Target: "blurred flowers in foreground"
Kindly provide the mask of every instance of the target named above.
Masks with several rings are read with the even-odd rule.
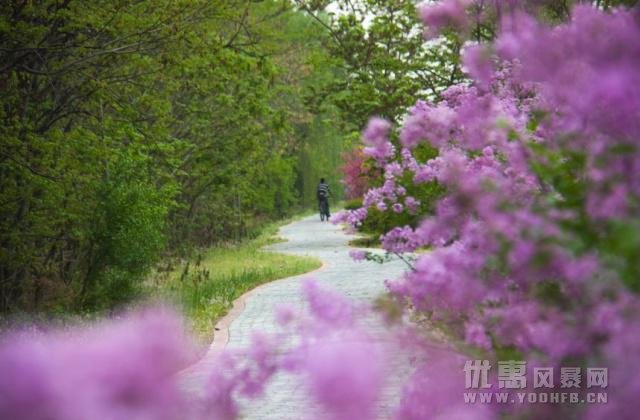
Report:
[[[12,332],[0,339],[0,417],[8,419],[169,419],[182,418],[190,409],[175,381],[175,373],[193,360],[194,352],[189,347],[190,340],[183,331],[181,319],[168,309],[145,309],[118,320],[107,321],[91,327],[49,332]]]

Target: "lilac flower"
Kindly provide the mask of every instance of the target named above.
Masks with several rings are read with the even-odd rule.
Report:
[[[290,324],[295,318],[295,313],[292,307],[288,305],[282,305],[275,309],[277,310],[275,316],[276,320],[279,325],[284,326]]]
[[[310,347],[308,357],[304,368],[307,373],[307,380],[311,395],[329,412],[332,419],[371,419],[376,418],[376,404],[383,381],[383,371],[382,360],[376,344],[364,336],[355,334],[345,334],[317,343]]]
[[[420,202],[413,197],[409,196],[408,195],[405,199],[405,206],[407,209],[411,214],[415,214],[417,211],[420,204]]]
[[[92,329],[64,333],[55,331],[38,336],[12,335],[4,337],[0,346],[0,408],[0,418],[48,418],[84,419],[89,418],[117,419],[122,418],[155,419],[178,419],[191,412],[173,377],[189,360],[189,355],[185,350],[186,337],[180,320],[167,311],[149,310],[134,314],[126,319],[103,324]]]
[[[363,134],[363,141],[368,146],[363,149],[364,153],[374,158],[379,162],[383,162],[394,155],[395,151],[391,143],[389,142],[388,137],[391,126],[389,122],[380,118],[372,118],[369,122]]]
[[[473,406],[473,410],[469,410],[469,404],[462,402],[460,396],[464,395],[465,389],[463,369],[464,363],[463,359],[450,350],[446,349],[431,349],[425,351],[426,359],[403,389],[400,406],[395,418],[399,419],[416,420],[429,418],[475,420],[493,419],[497,416],[487,405],[479,404]]]
[[[349,325],[353,322],[354,312],[353,305],[343,296],[331,290],[319,286],[317,282],[310,280],[303,282],[303,293],[309,304],[311,312],[317,320],[321,320],[329,324],[337,326],[344,326]]]
[[[368,213],[368,209],[364,207],[354,210],[349,210],[340,212],[332,216],[331,222],[335,224],[342,223],[346,223],[352,226],[359,226],[366,217]]]
[[[439,31],[448,26],[454,27],[457,29],[464,29],[468,23],[468,19],[465,8],[472,2],[468,0],[445,0],[434,4],[424,2],[419,9],[420,16],[427,29],[425,36],[429,38],[434,37]]]
[[[362,250],[359,250],[355,249],[357,250],[351,250],[349,253],[350,257],[355,261],[361,261],[365,260],[366,256],[366,252]]]
[[[469,322],[466,326],[465,331],[465,341],[471,344],[484,349],[488,350],[492,348],[492,344],[489,338],[486,333],[485,328],[481,324],[473,322]]]
[[[376,207],[378,210],[383,212],[387,210],[388,207],[387,206],[385,202],[381,201],[376,204]]]
[[[391,252],[399,253],[412,252],[422,245],[422,243],[416,235],[412,228],[408,225],[403,227],[396,227],[381,237],[381,242],[384,249]]]
[[[470,85],[458,85],[445,90],[438,105],[420,101],[411,109],[399,134],[403,148],[398,159],[383,162],[385,184],[368,192],[363,203],[367,208],[383,202],[394,209],[397,203],[414,212],[420,209],[410,196],[398,201],[398,165],[412,174],[414,184],[437,181],[447,192],[435,204],[435,214],[426,214],[415,230],[395,225],[381,238],[384,248],[393,252],[404,252],[429,244],[433,251],[419,256],[412,271],[387,284],[391,293],[401,301],[409,301],[415,309],[457,326],[461,339],[489,351],[493,345],[489,335],[500,345],[513,346],[524,355],[555,364],[568,357],[613,364],[605,349],[621,339],[620,331],[636,321],[624,307],[638,299],[617,278],[618,263],[598,252],[612,244],[597,244],[594,249],[584,249],[584,234],[570,228],[577,218],[602,234],[611,223],[634,225],[640,199],[640,154],[638,113],[640,109],[640,28],[634,14],[620,9],[608,14],[586,6],[574,7],[571,20],[553,28],[538,22],[514,2],[498,2],[504,17],[496,42],[466,48],[463,64],[474,80]],[[436,5],[422,5],[423,19],[434,27],[462,28],[469,22],[465,2],[446,1]],[[432,412],[434,401],[410,397],[403,404],[405,417]],[[438,148],[438,157],[419,163],[410,150],[423,141]],[[577,199],[551,179],[567,177],[570,170],[576,187],[585,193]],[[624,416],[632,402],[624,396],[612,411]],[[408,386],[416,396],[428,385],[416,378]],[[583,164],[564,169],[556,167],[577,157]]]
[[[491,51],[484,46],[480,45],[466,47],[463,53],[462,58],[465,69],[474,79],[477,83],[481,83],[482,86],[488,86],[493,75],[493,68],[490,55]]]

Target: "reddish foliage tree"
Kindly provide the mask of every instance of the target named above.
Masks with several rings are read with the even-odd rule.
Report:
[[[343,153],[342,157],[344,162],[340,169],[343,175],[342,181],[345,187],[345,198],[350,199],[356,199],[364,196],[367,190],[373,186],[373,181],[376,177],[375,169],[367,162],[369,158],[363,151],[362,146],[358,146],[347,152]]]

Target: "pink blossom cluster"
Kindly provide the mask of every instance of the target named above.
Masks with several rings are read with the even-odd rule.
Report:
[[[387,140],[389,132],[391,128],[391,124],[387,121],[381,118],[372,118],[367,127],[363,136],[364,142],[366,146],[363,151],[367,155],[371,156],[379,162],[383,162],[394,155],[395,151],[393,145]]]
[[[225,420],[238,418],[241,414],[240,400],[260,398],[271,378],[278,372],[292,374],[318,407],[309,406],[305,409],[323,412],[331,419],[374,419],[386,375],[385,353],[379,337],[374,337],[360,326],[360,319],[368,312],[365,307],[309,279],[302,286],[302,292],[310,312],[307,317],[286,306],[279,308],[275,317],[282,330],[272,335],[255,332],[247,349],[227,350],[216,358],[202,393],[191,394],[181,386],[180,371],[195,361],[190,339],[183,330],[183,320],[167,309],[148,309],[93,326],[72,328],[65,331],[13,332],[1,337],[0,343],[0,419],[168,419],[204,419]]]
[[[381,237],[381,243],[384,249],[390,252],[399,253],[412,252],[424,244],[424,242],[414,231],[410,226],[406,226],[402,227],[395,227]]]
[[[182,329],[182,321],[166,310],[146,310],[125,318],[86,329],[40,334],[29,332],[15,332],[0,338],[0,419],[161,419],[200,418],[179,389],[174,375],[191,361],[194,355],[188,348],[188,340]]]
[[[636,175],[640,169],[640,156],[637,152],[640,145],[640,121],[637,117],[640,106],[640,28],[638,24],[638,12],[615,11],[608,14],[586,6],[574,8],[571,23],[550,30],[524,14],[518,14],[505,21],[502,35],[495,44],[495,51],[505,60],[517,60],[520,64],[518,73],[514,76],[516,80],[536,83],[541,91],[541,108],[553,110],[555,117],[543,119],[538,134],[545,139],[555,139],[549,145],[550,149],[578,153],[586,152],[585,169],[582,174],[590,185],[587,200],[586,209],[591,217],[605,219],[630,217],[637,214],[637,205],[634,201],[640,194],[640,181]],[[540,45],[552,45],[553,48],[540,49]]]
[[[472,2],[471,0],[453,0],[434,3],[425,3],[419,8],[420,16],[426,27],[425,35],[428,37],[433,37],[439,34],[439,32],[448,27],[460,30],[468,25],[468,20],[466,9]]]
[[[413,174],[413,183],[437,182],[447,190],[437,204],[434,216],[427,215],[415,230],[398,225],[383,236],[383,247],[392,252],[407,252],[428,244],[433,250],[418,257],[413,270],[388,285],[392,293],[433,318],[451,325],[461,339],[490,353],[495,349],[512,347],[529,360],[558,365],[568,360],[603,364],[624,377],[624,369],[640,370],[640,358],[625,358],[630,349],[640,349],[640,340],[630,338],[640,325],[637,296],[621,282],[622,256],[605,253],[612,239],[607,230],[611,225],[629,225],[629,235],[638,235],[636,220],[639,213],[640,183],[640,19],[637,13],[620,9],[607,13],[585,6],[574,7],[570,21],[555,27],[546,26],[516,8],[502,19],[501,33],[493,44],[467,47],[462,60],[474,83],[449,88],[438,103],[417,102],[400,131],[401,152],[392,156],[382,152],[393,149],[391,138],[367,140],[373,130],[365,129],[364,140],[377,146],[377,162],[384,171],[385,184],[366,193],[363,206],[384,210],[400,200],[398,178],[405,170]],[[458,0],[422,6],[424,23],[440,26],[464,24],[467,12]],[[625,416],[637,403],[623,390],[607,407],[592,407],[586,414],[599,419],[603,412]],[[438,149],[440,155],[421,164],[410,151],[424,141]],[[637,385],[637,381],[617,384],[620,389]],[[357,219],[356,210],[343,219]]]
[[[359,226],[366,217],[368,212],[367,208],[362,207],[354,210],[344,211],[335,214],[330,220],[334,223],[346,223],[351,226]]]
[[[369,208],[374,208],[383,212],[389,210],[399,214],[406,211],[412,214],[416,213],[421,203],[415,197],[408,195],[407,190],[399,180],[408,169],[409,162],[412,158],[408,150],[402,149],[401,153],[407,155],[408,162],[394,162],[390,161],[395,155],[395,151],[389,155],[388,150],[395,150],[395,148],[387,138],[368,139],[368,136],[380,136],[380,130],[375,126],[380,123],[378,119],[374,119],[369,124],[363,136],[366,143],[373,145],[364,151],[375,158],[383,172],[382,186],[368,189],[363,196],[363,207],[357,209],[340,212],[333,217],[332,222],[337,223],[346,223],[352,226],[359,226],[367,218]],[[411,160],[412,168],[417,168],[415,161]]]
[[[366,166],[366,156],[361,147],[357,147],[352,150],[342,155],[344,163],[340,168],[343,176],[343,183],[345,187],[345,198],[350,199],[356,199],[362,197],[366,192],[374,177],[369,171]]]

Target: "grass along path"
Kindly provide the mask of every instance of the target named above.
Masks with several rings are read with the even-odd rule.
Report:
[[[234,300],[243,294],[261,284],[278,279],[305,273],[321,267],[321,262],[316,258],[282,254],[263,250],[264,246],[283,241],[276,237],[279,226],[290,221],[269,224],[257,238],[242,243],[218,246],[204,250],[192,260],[183,263],[156,283],[161,295],[177,302],[182,308],[186,317],[191,321],[193,331],[199,341],[205,343],[211,342],[216,322],[228,312]]]

